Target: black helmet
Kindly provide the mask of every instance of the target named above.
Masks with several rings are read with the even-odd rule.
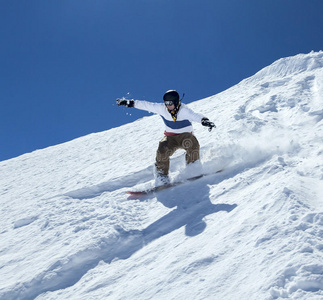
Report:
[[[180,100],[179,99],[179,95],[177,91],[175,90],[169,90],[164,94],[163,99],[165,102],[168,101],[172,101],[176,107],[178,105]]]

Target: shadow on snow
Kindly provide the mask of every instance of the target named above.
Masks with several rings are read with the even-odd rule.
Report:
[[[209,215],[220,212],[230,212],[238,206],[235,204],[213,204],[209,196],[210,192],[208,184],[212,184],[220,182],[229,175],[222,177],[212,177],[199,180],[190,184],[186,184],[163,191],[149,197],[147,195],[146,200],[156,196],[158,201],[168,208],[175,208],[159,219],[142,230],[134,230],[126,231],[120,227],[116,228],[118,235],[112,238],[101,238],[100,244],[95,247],[82,250],[64,259],[58,261],[29,282],[17,286],[15,290],[5,293],[6,299],[33,299],[43,293],[67,288],[72,286],[78,282],[88,271],[96,267],[100,260],[110,264],[114,259],[127,259],[146,245],[180,228],[185,227],[185,234],[190,237],[196,236],[204,231],[207,225],[203,218]]]

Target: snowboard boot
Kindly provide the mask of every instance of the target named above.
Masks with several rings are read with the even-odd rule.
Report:
[[[155,184],[156,188],[158,186],[166,185],[170,184],[170,180],[168,175],[158,174],[157,174],[155,178]]]

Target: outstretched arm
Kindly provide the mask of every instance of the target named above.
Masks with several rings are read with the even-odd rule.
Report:
[[[133,107],[138,109],[143,110],[150,112],[159,114],[163,114],[163,111],[164,105],[160,103],[153,103],[145,101],[137,100],[117,99],[116,102],[118,106],[120,106]]]
[[[216,127],[214,123],[210,121],[209,120],[209,119],[198,113],[193,112],[191,109],[184,105],[183,110],[184,108],[183,112],[186,118],[191,121],[201,122],[202,125],[208,127],[210,132],[213,128],[215,128]]]

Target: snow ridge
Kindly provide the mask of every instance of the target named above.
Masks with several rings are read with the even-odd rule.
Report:
[[[261,70],[255,74],[252,78],[254,80],[258,80],[264,77],[286,77],[295,75],[302,72],[313,71],[317,69],[321,69],[323,66],[322,60],[323,56],[323,51],[317,52],[312,51],[311,53],[307,54],[300,54],[295,56],[283,58],[276,61],[271,65]]]

